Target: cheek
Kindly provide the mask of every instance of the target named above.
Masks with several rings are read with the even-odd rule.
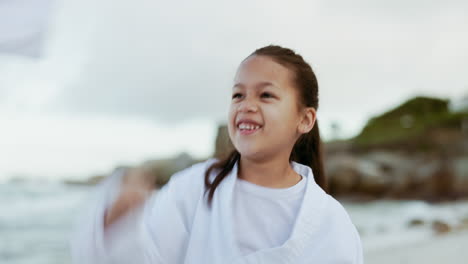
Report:
[[[230,109],[229,107],[228,116],[228,125],[227,123],[228,128],[228,132],[231,134],[234,124],[235,120],[235,110],[233,106],[231,105]]]
[[[275,133],[280,133],[284,136],[287,136],[287,134],[291,134],[292,136],[296,130],[296,120],[294,116],[291,116],[291,110],[287,108],[281,108],[279,109],[275,109],[275,111],[272,111],[270,115],[270,121],[269,123],[274,127]]]
[[[233,116],[235,108],[233,104],[231,104],[228,110],[228,117],[231,118]]]
[[[267,118],[267,123],[268,123],[275,126],[276,127],[281,126],[285,126],[289,122],[287,119],[287,110],[283,107],[273,106],[271,107],[265,107],[264,109],[264,113]]]
[[[234,107],[231,106],[228,111],[228,125],[232,125],[230,124],[235,121],[235,111]]]

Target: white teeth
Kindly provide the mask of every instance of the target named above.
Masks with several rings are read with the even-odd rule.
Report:
[[[251,124],[241,123],[242,124],[238,125],[239,129],[246,130],[251,130],[260,128],[260,126],[256,125],[256,126]]]

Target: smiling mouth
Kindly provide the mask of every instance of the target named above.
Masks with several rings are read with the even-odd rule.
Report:
[[[256,132],[262,128],[262,126],[258,125],[248,124],[242,123],[237,126],[237,127],[242,135],[248,135],[252,134]]]

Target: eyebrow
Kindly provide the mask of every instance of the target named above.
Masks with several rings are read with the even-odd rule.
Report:
[[[261,82],[256,85],[255,86],[256,89],[259,89],[267,86],[271,86],[276,88],[278,87],[273,84],[273,83],[266,81],[262,82]],[[241,83],[236,83],[233,87],[233,89],[237,87],[240,88],[246,87]]]

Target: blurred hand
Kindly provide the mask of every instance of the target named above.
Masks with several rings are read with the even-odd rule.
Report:
[[[122,180],[121,190],[118,197],[112,206],[106,211],[104,223],[105,228],[114,222],[129,211],[143,204],[145,200],[149,197],[154,187],[154,178],[151,177],[150,173],[143,168],[130,168],[125,173]]]

